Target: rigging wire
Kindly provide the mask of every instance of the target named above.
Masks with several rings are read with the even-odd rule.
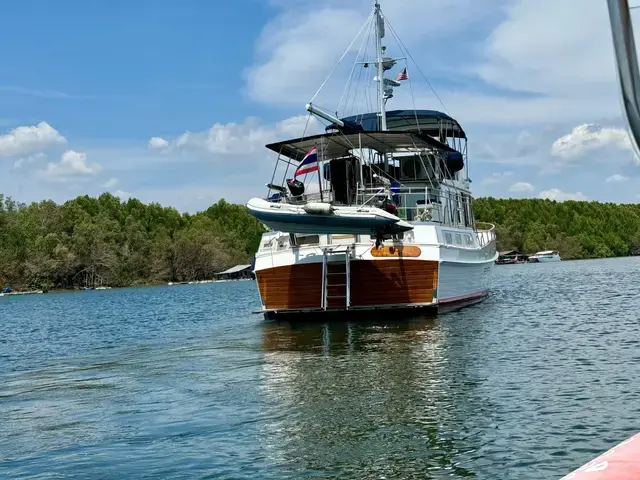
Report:
[[[360,35],[365,27],[369,22],[373,15],[373,13],[371,13],[359,30],[357,35],[353,39],[338,61],[333,68],[329,74],[310,101],[309,103],[312,103],[326,84],[344,58],[351,49],[356,40]]]
[[[374,110],[372,98],[372,92],[374,85],[373,83],[369,83],[365,88],[363,92],[364,102],[366,111],[373,112]],[[377,35],[376,31],[376,27],[374,26],[369,33],[369,39],[373,33]],[[378,97],[377,92],[377,86],[376,89],[376,98]],[[366,47],[369,48],[369,42]],[[364,111],[361,115],[364,116]],[[372,45],[375,42],[371,42]],[[368,49],[367,52],[368,55]]]
[[[364,38],[358,50],[358,53],[356,57],[356,61],[354,62],[341,97],[338,103],[336,113],[339,111],[343,100],[345,100],[345,111],[348,99],[351,88],[351,80],[357,64],[358,64],[358,60],[361,56],[363,48],[365,48],[365,53],[368,46],[370,31],[369,29],[369,34]],[[368,20],[373,21],[373,15],[370,15]]]
[[[371,90],[372,84],[368,82],[362,90],[363,110],[359,118],[361,120],[367,111],[373,111],[373,103],[371,100]],[[369,43],[370,40],[375,31],[375,26],[370,30],[367,42],[367,48],[364,57],[365,61],[369,53],[369,46],[374,44],[373,42]],[[360,71],[364,73],[364,64],[362,69]]]
[[[310,121],[312,115],[309,111],[301,139],[304,140]],[[287,162],[287,166],[284,173],[283,178],[281,185],[284,185],[289,168],[291,162]],[[306,173],[304,177],[302,183],[306,185],[307,174]]]
[[[351,104],[351,108],[347,108],[346,101],[345,102],[345,114],[355,110],[355,105],[357,101],[357,93],[361,82],[364,69],[362,66],[359,71],[358,77],[355,90]],[[372,29],[370,29],[367,35],[364,45],[363,59],[364,57],[365,59],[368,53],[370,39],[371,37]]]
[[[369,85],[363,93],[363,94],[365,101],[365,105],[366,109],[368,112],[372,112],[373,110],[372,91],[372,85]]]
[[[412,86],[411,75],[407,75],[407,77],[409,84],[413,107],[416,124],[419,133],[421,132],[420,128],[420,124],[418,118],[416,105],[414,91]],[[407,67],[407,63],[408,63],[405,58],[405,68]]]
[[[437,99],[440,103],[447,114],[451,115],[441,99],[438,95],[435,89],[432,85],[415,60],[402,41],[397,34],[389,21],[385,18],[387,24],[389,28],[396,40],[404,51],[414,64],[426,82]]]

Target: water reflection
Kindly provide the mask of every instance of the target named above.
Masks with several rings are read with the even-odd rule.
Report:
[[[344,322],[317,324],[265,323],[263,337],[265,359],[261,384],[267,408],[287,413],[265,426],[262,435],[270,460],[298,475],[315,473],[324,477],[357,478],[370,477],[435,478],[475,476],[460,463],[474,451],[467,443],[460,409],[464,407],[465,393],[452,373],[447,337],[450,332],[436,318],[418,317],[388,322]]]

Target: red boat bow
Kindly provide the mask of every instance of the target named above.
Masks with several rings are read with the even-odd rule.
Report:
[[[587,464],[562,478],[561,480],[635,480],[640,479],[640,433],[639,433],[616,446]]]

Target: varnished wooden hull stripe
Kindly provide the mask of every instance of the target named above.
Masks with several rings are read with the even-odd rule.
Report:
[[[390,258],[383,260],[354,260],[350,261],[351,271],[351,308],[361,308],[383,306],[400,306],[429,304],[433,302],[438,279],[438,262],[400,258]],[[256,277],[265,308],[269,310],[291,310],[320,309],[322,305],[322,264],[317,263],[291,265],[256,271]],[[342,274],[328,276],[329,296],[346,297],[345,262],[333,262],[328,265],[329,272]],[[328,300],[328,308],[346,308],[346,298],[334,298]]]

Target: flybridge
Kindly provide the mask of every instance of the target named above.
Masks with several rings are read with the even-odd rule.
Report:
[[[395,110],[386,112],[387,122],[387,130],[392,131],[419,132],[438,138],[459,138],[466,139],[466,134],[458,122],[447,114],[432,110]],[[326,127],[326,132],[340,130],[356,133],[364,131],[381,131],[378,112],[350,116],[340,119],[340,124],[334,122]]]

